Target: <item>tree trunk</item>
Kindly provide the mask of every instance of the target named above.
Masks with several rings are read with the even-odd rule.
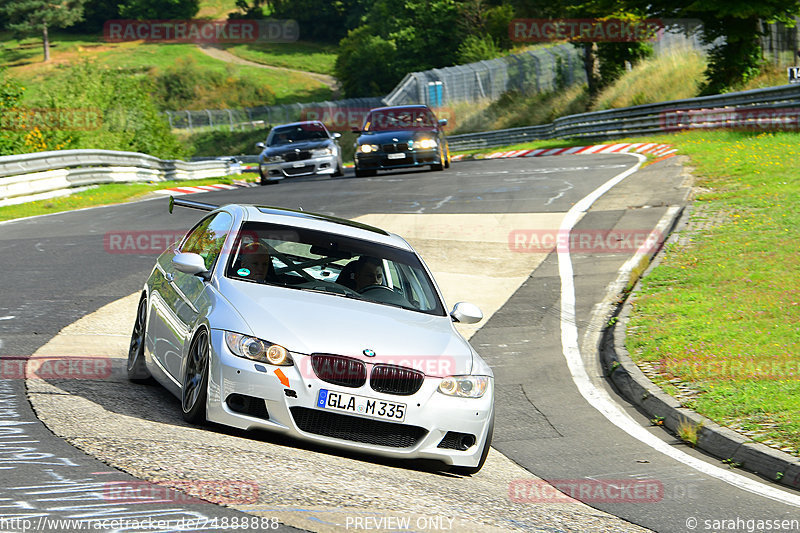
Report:
[[[48,33],[47,24],[43,22],[43,39],[44,57],[44,61],[47,62],[50,60],[50,46]]]
[[[595,49],[595,43],[589,42],[580,44],[582,45],[584,52],[584,68],[586,73],[589,95],[593,96],[599,91],[598,82],[597,65]]]

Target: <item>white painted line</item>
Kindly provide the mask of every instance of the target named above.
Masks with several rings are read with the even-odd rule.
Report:
[[[747,478],[732,471],[723,469],[691,456],[656,437],[621,409],[605,390],[595,386],[586,371],[579,348],[575,306],[576,301],[573,274],[573,267],[568,247],[558,247],[558,264],[561,283],[561,332],[562,352],[565,358],[573,380],[582,396],[612,423],[633,437],[657,451],[702,473],[754,494],[763,496],[772,500],[800,507],[800,496],[785,492],[769,485]],[[621,181],[638,170],[647,157],[638,154],[630,154],[638,159],[638,163],[633,167],[610,179],[574,205],[567,213],[559,229],[568,233],[597,199]]]
[[[535,149],[524,156],[526,157],[534,157],[538,156],[547,150],[545,149]]]
[[[7,315],[9,316],[0,317],[0,321],[9,320],[11,320],[15,318],[15,316],[13,315]]]
[[[657,146],[653,143],[646,143],[636,150],[637,153],[640,153],[645,152],[655,146]]]
[[[587,147],[575,146],[577,147],[571,147],[564,151],[561,155],[568,155],[576,153],[582,150]]]
[[[619,144],[616,144],[608,146],[605,148],[597,152],[598,153],[609,153],[616,152],[621,149],[626,147],[630,144],[628,143],[623,143]]]
[[[590,146],[585,150],[584,150],[580,153],[584,154],[591,154],[599,151],[607,147],[609,145],[595,145],[594,146]]]

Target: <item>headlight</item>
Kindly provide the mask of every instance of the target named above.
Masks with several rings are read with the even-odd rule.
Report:
[[[443,379],[438,388],[439,392],[451,396],[474,398],[479,398],[484,395],[488,387],[490,377],[484,376],[451,376]]]
[[[432,149],[437,147],[437,143],[435,139],[424,139],[417,141],[418,143],[418,147],[422,149]]]
[[[313,157],[321,157],[330,155],[334,154],[332,148],[328,147],[329,148],[319,149],[315,149],[311,151],[312,158]]]
[[[362,153],[368,153],[378,151],[379,149],[378,145],[370,144],[363,144],[358,147],[358,151]]]
[[[226,331],[225,336],[226,344],[233,354],[237,356],[257,361],[280,366],[289,366],[293,365],[293,361],[287,350],[283,347],[260,339],[236,333]]]
[[[276,163],[285,161],[284,160],[284,158],[280,155],[272,155],[274,156],[269,156],[265,159],[269,162]]]

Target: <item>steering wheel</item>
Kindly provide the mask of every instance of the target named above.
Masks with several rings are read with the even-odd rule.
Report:
[[[393,293],[395,293],[393,289],[385,285],[379,284],[372,284],[364,287],[360,290],[356,292],[362,294],[370,290],[377,289],[381,289],[389,291]]]

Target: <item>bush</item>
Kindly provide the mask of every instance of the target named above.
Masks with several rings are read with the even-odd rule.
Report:
[[[499,51],[491,36],[468,35],[459,47],[458,52],[459,63],[464,64],[485,60],[494,59],[499,55]]]
[[[393,68],[397,55],[397,50],[394,42],[372,34],[371,29],[366,25],[350,32],[340,43],[339,53],[335,65],[335,74],[340,83],[346,98],[370,96],[382,96],[391,91],[402,76]]]
[[[145,73],[129,70],[113,70],[84,62],[73,66],[61,67],[53,70],[54,83],[49,83],[39,101],[31,103],[30,107],[97,113],[101,118],[91,124],[92,128],[72,130],[58,129],[43,132],[43,149],[73,149],[90,148],[141,152],[162,158],[175,158],[184,156],[185,152],[170,130],[166,117],[161,114],[150,94],[154,87],[150,79]]]
[[[211,108],[267,106],[275,104],[276,98],[274,92],[268,87],[252,79],[236,75],[234,66],[227,65],[225,72],[201,67],[193,56],[177,59],[175,64],[160,72],[152,73],[155,86],[154,95],[160,109],[167,110],[196,109],[200,106]]]

